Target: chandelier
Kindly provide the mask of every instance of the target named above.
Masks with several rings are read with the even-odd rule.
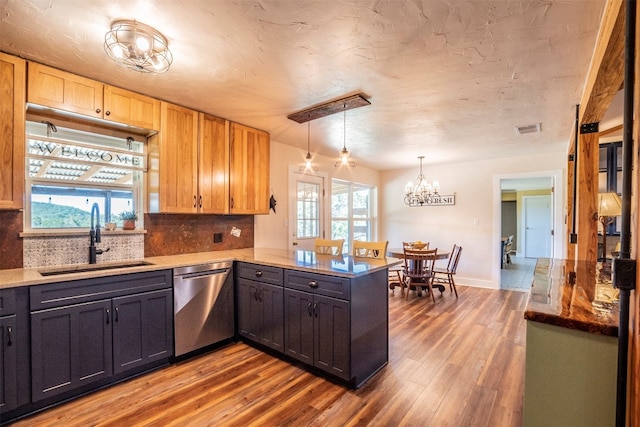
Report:
[[[168,47],[168,41],[160,32],[149,26],[135,21],[127,20],[119,20],[113,22],[110,30],[105,36],[104,48],[107,55],[119,65],[143,73],[158,74],[166,72],[173,61],[173,57]]]
[[[417,182],[415,186],[410,180],[405,187],[405,192],[404,203],[410,206],[416,206],[431,205],[440,201],[439,188],[439,184],[436,180],[431,184],[427,181],[426,177],[423,173],[423,168],[422,163],[425,156],[418,156],[420,163],[420,171],[417,177]]]

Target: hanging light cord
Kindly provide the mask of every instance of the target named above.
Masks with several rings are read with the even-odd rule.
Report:
[[[308,123],[308,140],[307,149],[308,147],[307,153],[307,157],[310,157],[310,122],[306,122]]]
[[[346,104],[344,105],[343,122],[343,148],[345,152],[346,150]]]

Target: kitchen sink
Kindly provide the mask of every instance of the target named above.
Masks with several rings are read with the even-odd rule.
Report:
[[[79,265],[76,267],[61,268],[55,269],[39,270],[39,273],[43,276],[47,276],[67,274],[77,273],[91,271],[99,271],[141,266],[152,265],[152,263],[144,261],[129,261],[131,262],[126,262],[114,264],[99,264]]]

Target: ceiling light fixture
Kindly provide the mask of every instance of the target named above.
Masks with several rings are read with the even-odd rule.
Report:
[[[417,183],[414,187],[412,180],[406,183],[404,203],[410,206],[421,206],[437,204],[444,204],[439,202],[441,198],[439,194],[439,184],[436,180],[432,184],[428,183],[426,176],[423,173],[423,162],[424,156],[418,156],[420,163],[420,171],[417,177]]]
[[[364,106],[370,105],[370,102],[365,98],[363,94],[358,94],[346,97],[314,106],[298,112],[290,114],[286,117],[299,123],[303,123],[308,121],[317,119],[343,111]]]
[[[356,166],[355,162],[349,159],[349,153],[346,147],[346,103],[343,108],[344,109],[343,128],[343,148],[340,153],[340,158],[335,164],[335,168],[339,167],[344,166],[348,168],[353,168]]]
[[[312,157],[310,153],[310,121],[306,123],[308,123],[308,130],[307,153],[305,157],[305,161],[304,165],[300,166],[299,171],[300,172],[312,172],[316,173],[320,170],[317,167],[313,166],[312,159]]]
[[[166,72],[174,59],[168,47],[168,42],[165,36],[150,26],[131,20],[119,20],[113,22],[110,31],[106,33],[104,47],[106,54],[119,65],[143,73],[158,74]]]

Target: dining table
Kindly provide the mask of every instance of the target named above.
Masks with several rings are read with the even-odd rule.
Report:
[[[404,248],[387,248],[387,256],[402,259],[404,259]],[[442,260],[450,258],[450,251],[445,251],[441,252],[439,250],[436,254],[436,260]],[[433,284],[431,288],[436,288],[442,293],[444,292],[445,286],[441,284]],[[391,283],[390,287],[393,291],[393,286]],[[419,250],[421,249],[410,248],[413,250]],[[419,287],[419,295],[421,294]],[[424,249],[427,250],[427,248]]]

